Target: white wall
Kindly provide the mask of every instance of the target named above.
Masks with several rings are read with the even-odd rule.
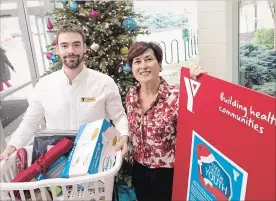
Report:
[[[238,12],[234,9],[233,5],[238,5],[230,1],[197,1],[198,18],[198,39],[199,63],[210,75],[232,82],[237,83],[237,74],[238,70],[237,66],[238,58],[237,59],[238,51]]]

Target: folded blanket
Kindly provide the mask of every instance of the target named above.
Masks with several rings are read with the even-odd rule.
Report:
[[[46,175],[46,169],[50,166],[58,159],[69,152],[73,147],[73,142],[67,138],[63,138],[47,152],[46,153],[41,155],[32,165],[15,177],[12,181],[13,182],[28,182],[32,180],[38,173],[42,172]]]

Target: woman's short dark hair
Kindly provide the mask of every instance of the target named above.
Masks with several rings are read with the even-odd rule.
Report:
[[[130,67],[132,67],[132,65],[133,59],[139,56],[144,53],[147,49],[152,49],[156,58],[158,62],[158,63],[162,63],[163,58],[163,54],[162,50],[159,45],[156,44],[152,42],[146,42],[140,41],[142,42],[136,42],[130,47],[127,58],[127,62]]]

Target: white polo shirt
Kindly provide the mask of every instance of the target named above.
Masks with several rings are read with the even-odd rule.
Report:
[[[84,67],[84,68],[76,78],[72,81],[72,85],[69,84],[69,80],[63,69],[41,78],[34,88],[34,92],[29,99],[29,106],[18,129],[13,134],[9,143],[8,144],[16,147],[17,148],[24,146],[33,136],[34,132],[38,131],[40,124],[46,121],[46,129],[65,130],[78,130],[81,125],[100,119],[111,119],[118,131],[123,135],[129,135],[128,130],[128,125],[125,111],[122,105],[121,97],[117,86],[113,79],[107,75]]]

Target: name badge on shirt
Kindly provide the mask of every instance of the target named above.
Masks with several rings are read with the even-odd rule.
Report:
[[[81,102],[95,102],[96,100],[96,98],[94,97],[83,97],[82,99],[81,97]]]

